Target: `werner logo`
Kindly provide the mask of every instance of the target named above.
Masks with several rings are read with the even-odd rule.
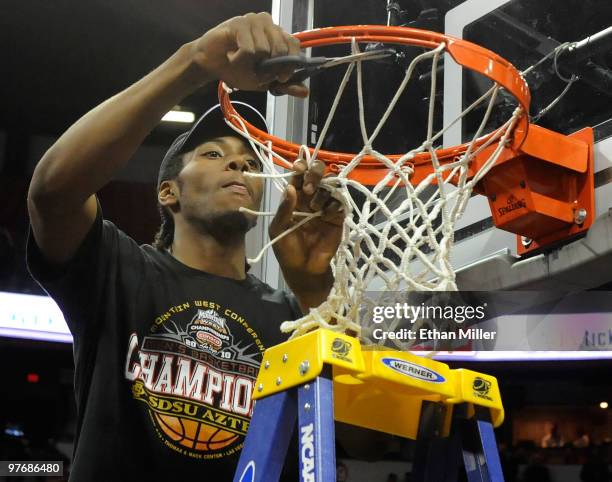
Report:
[[[423,381],[435,383],[441,383],[445,381],[444,377],[438,373],[427,368],[403,360],[391,358],[383,358],[382,362],[391,369],[404,375]]]
[[[517,199],[512,193],[507,200],[507,206],[502,207],[498,208],[498,212],[501,217],[513,211],[518,209],[527,207],[525,199]]]
[[[300,455],[302,480],[305,482],[315,482],[315,478],[314,469],[315,465],[314,452],[314,424],[311,423],[300,428],[301,440],[300,438],[301,450]]]
[[[239,480],[239,482],[253,482],[255,479],[255,463],[252,459],[247,465],[242,474]]]

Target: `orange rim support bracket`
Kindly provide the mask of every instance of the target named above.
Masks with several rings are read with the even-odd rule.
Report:
[[[519,150],[512,150],[497,163],[479,184],[476,191],[487,196],[496,227],[517,234],[517,253],[521,255],[537,252],[577,236],[587,231],[594,221],[594,177],[593,128],[586,128],[567,136],[531,124],[527,137]]]

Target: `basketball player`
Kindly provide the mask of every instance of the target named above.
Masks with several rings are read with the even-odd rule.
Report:
[[[95,195],[126,163],[165,113],[201,86],[221,79],[234,88],[264,91],[273,84],[280,93],[303,97],[309,93],[303,85],[286,83],[293,72],[286,70],[259,76],[254,67],[262,58],[299,53],[299,42],[275,25],[268,14],[249,14],[226,21],[180,49],[146,77],[93,109],[69,128],[41,159],[34,172],[28,198],[32,232],[27,246],[30,271],[61,307],[74,337],[75,377],[78,423],[71,481],[161,480],[231,481],[252,413],[253,386],[264,349],[283,341],[278,325],[323,302],[333,282],[329,265],[340,240],[343,215],[338,204],[317,187],[323,174],[323,165],[295,163],[295,173],[270,229],[273,237],[293,224],[293,210],[323,211],[323,216],[283,239],[274,249],[286,280],[296,298],[275,290],[248,274],[245,264],[245,235],[256,219],[239,211],[240,206],[258,210],[262,196],[263,182],[244,173],[260,171],[259,161],[246,142],[226,128],[218,108],[211,109],[193,128],[175,141],[162,162],[158,183],[158,197],[163,222],[153,246],[139,246],[110,222],[105,221]],[[259,114],[244,104],[237,109],[257,126]]]

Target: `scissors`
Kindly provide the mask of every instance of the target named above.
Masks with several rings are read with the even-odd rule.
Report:
[[[375,60],[384,58],[398,54],[394,49],[388,48],[363,52],[341,57],[308,57],[300,55],[292,56],[282,56],[266,59],[260,62],[256,67],[256,73],[266,73],[270,71],[290,68],[294,68],[294,75],[285,83],[297,83],[301,82],[325,69],[339,65],[356,61]],[[271,89],[274,90],[274,82]]]

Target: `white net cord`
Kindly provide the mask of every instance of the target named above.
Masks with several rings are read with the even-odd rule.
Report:
[[[283,322],[281,329],[295,337],[319,327],[359,336],[364,344],[374,344],[371,320],[367,320],[368,307],[379,300],[370,290],[375,281],[378,290],[386,292],[427,291],[457,291],[454,272],[449,258],[454,239],[454,225],[464,211],[474,186],[494,165],[510,138],[513,129],[522,114],[520,108],[484,143],[480,142],[500,88],[497,84],[471,105],[456,119],[436,133],[434,129],[434,112],[436,96],[437,66],[446,45],[440,44],[437,48],[418,55],[410,63],[397,90],[372,133],[368,134],[366,127],[361,59],[350,63],[341,82],[316,145],[312,151],[303,145],[298,158],[310,165],[317,157],[351,75],[356,69],[360,132],[364,147],[345,165],[337,165],[337,174],[323,179],[320,185],[341,203],[346,214],[340,245],[331,265],[334,276],[334,283],[327,300],[298,320]],[[394,160],[375,150],[373,144],[412,77],[418,64],[431,59],[431,86],[429,100],[426,139],[422,144]],[[488,99],[488,104],[480,125],[465,153],[449,162],[438,160],[434,144],[453,124]],[[292,173],[279,168],[274,162],[274,158],[289,170],[293,163],[274,152],[271,145],[261,143],[249,135],[243,123],[239,121],[242,129],[229,125],[248,140],[264,166],[262,174],[247,174],[271,179],[277,189],[283,192]],[[351,174],[365,156],[372,156],[389,170],[375,186],[366,186],[351,178]],[[415,171],[415,155],[428,152],[432,162],[429,174],[415,186],[411,181]],[[266,250],[284,236],[322,213],[295,212],[294,216],[301,219],[291,228],[266,244],[258,256],[248,262],[257,262]],[[467,176],[471,161],[489,147],[491,152],[474,177]],[[383,328],[394,331],[401,320],[394,320]],[[272,212],[257,212],[241,209],[256,215],[273,216]],[[408,348],[408,340],[396,342],[397,348]],[[359,52],[359,45],[353,40],[351,48],[353,54]]]

